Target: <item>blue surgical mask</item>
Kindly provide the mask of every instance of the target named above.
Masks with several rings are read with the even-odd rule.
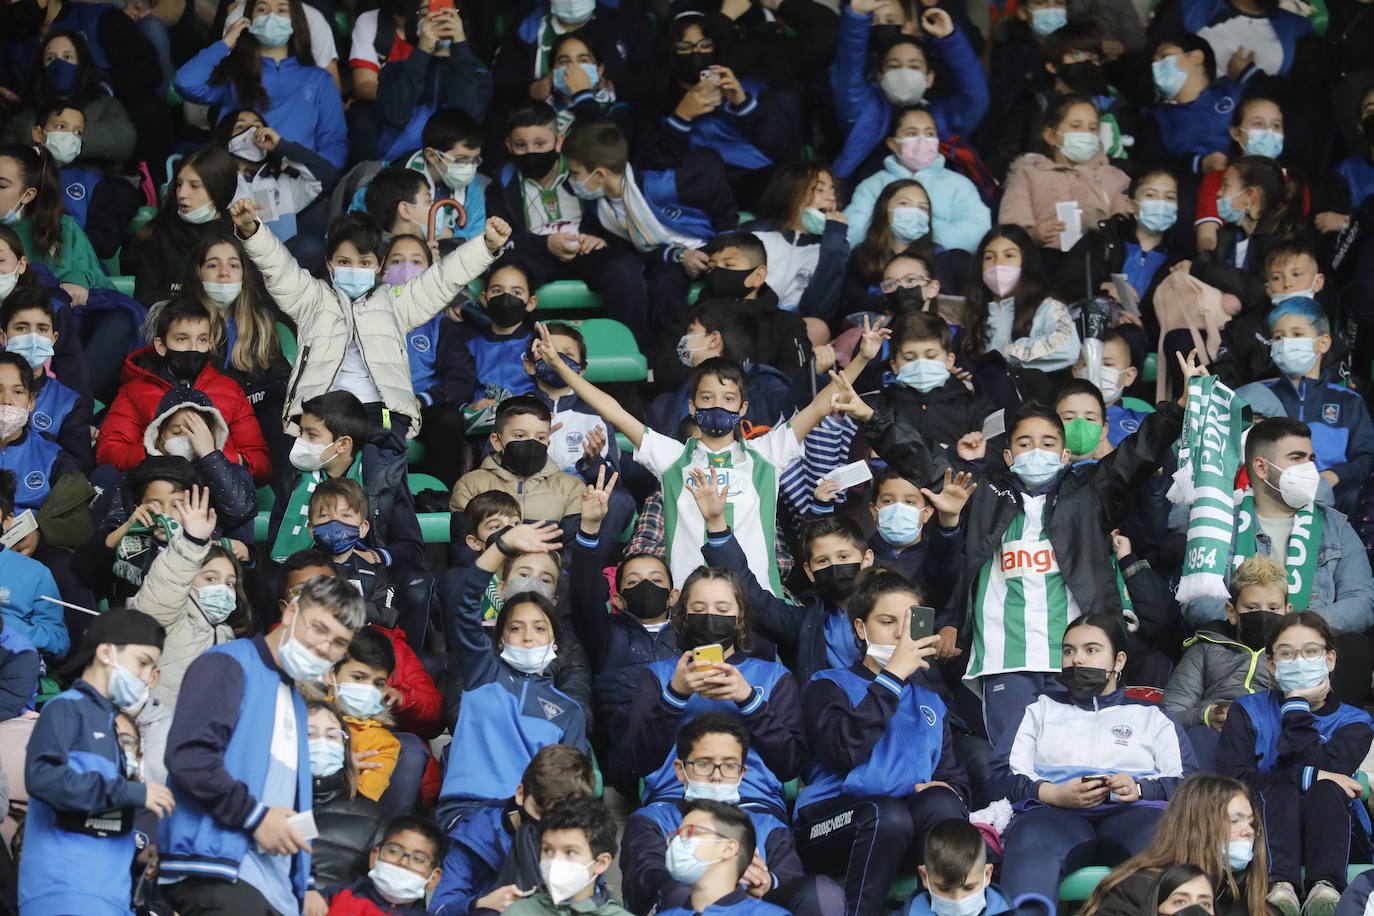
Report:
[[[345,714],[361,719],[373,718],[382,712],[384,707],[380,690],[372,684],[354,683],[346,683],[336,686],[335,698],[338,705]]]
[[[694,885],[715,862],[704,861],[696,855],[703,838],[697,835],[689,839],[681,836],[674,836],[669,842],[665,859],[666,870],[673,879],[683,884]]]
[[[1303,290],[1295,290],[1277,293],[1270,296],[1271,301],[1271,305],[1276,306],[1291,298],[1307,298],[1316,300],[1317,292],[1313,286]],[[4,292],[1,288],[0,292]],[[1,294],[0,298],[4,298]]]
[[[52,340],[35,332],[11,336],[6,345],[6,350],[21,356],[29,363],[30,367],[36,369],[41,366],[54,355],[54,346]]]
[[[331,740],[327,738],[312,738],[308,741],[311,776],[322,777],[330,776],[338,772],[344,766],[344,746],[342,742]]]
[[[815,235],[823,234],[826,222],[825,214],[817,208],[807,207],[801,213],[801,223],[803,232]]]
[[[504,645],[500,654],[501,659],[518,671],[532,675],[542,673],[556,658],[556,646],[552,643],[541,646],[527,647]]]
[[[1148,199],[1139,202],[1139,210],[1138,221],[1148,232],[1162,233],[1173,227],[1177,221],[1178,207],[1177,203],[1165,200],[1153,199]]]
[[[290,39],[294,31],[291,17],[273,13],[269,13],[254,18],[248,30],[265,48],[278,48],[284,46]]]
[[[1032,10],[1031,15],[1031,27],[1037,36],[1046,37],[1066,25],[1068,20],[1066,7],[1051,7]]]
[[[580,182],[570,176],[567,180],[567,184],[570,190],[580,199],[589,201],[602,199],[605,195],[605,187],[604,183],[600,186],[594,189],[590,189],[585,182]]]
[[[552,78],[554,87],[557,91],[566,97],[572,94],[566,83],[566,67],[556,67],[553,72]],[[586,75],[590,83],[591,90],[595,90],[600,79],[595,65],[588,63],[576,64]]]
[[[551,0],[550,6],[552,14],[561,21],[567,23],[580,23],[591,17],[596,7],[596,0]]]
[[[198,587],[192,594],[193,600],[212,625],[217,625],[227,619],[236,608],[236,592],[226,583],[220,583]]]
[[[1172,99],[1178,95],[1189,76],[1189,72],[1181,69],[1179,65],[1180,55],[1174,54],[1153,62],[1152,67],[1152,76],[1155,87],[1163,98]]]
[[[944,361],[928,359],[916,359],[903,364],[898,370],[896,379],[899,384],[912,388],[922,393],[927,393],[944,385],[950,376],[949,368]]]
[[[179,217],[190,224],[205,224],[215,219],[219,214],[212,203],[207,203],[187,211],[178,211]]]
[[[740,797],[739,784],[700,782],[688,779],[684,791],[684,798],[688,800],[702,799],[720,802],[727,804],[738,804]]]
[[[1248,129],[1246,133],[1245,154],[1275,159],[1282,153],[1284,145],[1284,135],[1276,130],[1268,129]]]
[[[368,268],[339,266],[331,268],[331,273],[335,286],[352,299],[356,299],[365,295],[373,289],[377,281],[377,275],[375,270]]]
[[[1055,477],[1063,467],[1060,454],[1039,448],[1025,451],[1015,456],[1010,470],[1028,487],[1037,488],[1047,483]]]
[[[882,507],[877,513],[877,532],[891,546],[906,546],[916,541],[921,532],[921,522],[922,508],[898,502]]]
[[[895,207],[890,214],[890,227],[893,234],[900,242],[911,242],[923,237],[929,232],[930,226],[929,214],[923,209],[916,207]]]
[[[361,545],[360,527],[335,519],[313,527],[313,537],[317,544],[332,555],[339,555],[354,547]]]
[[[1275,668],[1275,681],[1283,692],[1308,689],[1318,686],[1330,676],[1325,654],[1312,660],[1300,657],[1285,661],[1277,662]]]
[[[978,916],[986,907],[986,889],[982,889],[965,897],[957,899],[944,897],[929,891],[931,911],[936,916]]]
[[[290,631],[284,640],[278,643],[281,669],[293,680],[307,682],[318,681],[326,675],[332,666],[329,659],[319,656],[296,637],[296,628],[302,613],[297,605]]]
[[[17,203],[12,208],[0,217],[0,223],[7,225],[12,225],[18,222],[22,219],[22,205]]]
[[[1247,214],[1245,210],[1236,208],[1233,204],[1234,197],[1239,195],[1225,196],[1220,194],[1217,199],[1217,210],[1219,218],[1228,224],[1239,225],[1244,220]]]
[[[1293,377],[1306,375],[1315,363],[1318,357],[1314,349],[1314,339],[1303,337],[1279,338],[1271,342],[1271,356],[1277,368],[1287,376]]]
[[[115,706],[122,710],[126,710],[141,706],[146,699],[149,689],[146,683],[116,661],[110,676],[110,697]]]
[[[1253,858],[1253,842],[1249,840],[1230,840],[1226,846],[1225,852],[1230,868],[1234,871],[1241,871],[1247,869]]]

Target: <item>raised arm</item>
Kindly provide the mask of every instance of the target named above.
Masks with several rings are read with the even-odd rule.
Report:
[[[865,317],[864,330],[857,353],[842,373],[830,372],[832,382],[819,392],[810,404],[800,410],[790,421],[790,426],[799,443],[804,443],[805,438],[819,422],[832,412],[849,413],[863,403],[854,393],[853,382],[873,358],[880,352],[883,342],[891,336],[891,329],[885,326],[888,319],[882,318],[876,326],[870,327],[869,320]]]
[[[637,450],[641,445],[645,424],[626,411],[615,398],[603,391],[569,368],[554,350],[546,326],[542,323],[536,323],[539,337],[531,343],[531,355],[534,360],[544,360],[546,365],[554,367],[566,385],[572,388],[577,395],[603,418],[628,438]],[[819,421],[819,416],[812,424]]]

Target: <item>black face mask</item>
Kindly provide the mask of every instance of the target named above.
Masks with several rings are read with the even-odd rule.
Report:
[[[896,316],[924,310],[927,305],[921,287],[899,287],[891,292],[884,294],[885,301],[891,312]]]
[[[813,571],[814,581],[817,590],[825,599],[835,604],[843,603],[853,593],[855,581],[860,570],[860,563],[833,564]]]
[[[544,178],[556,165],[560,154],[557,150],[550,149],[545,151],[521,153],[513,156],[516,169],[523,178],[535,180]]]
[[[870,49],[876,52],[882,52],[902,35],[902,26],[894,24],[876,25],[871,27],[870,32],[869,45]]]
[[[1252,650],[1258,650],[1265,647],[1267,631],[1282,615],[1267,611],[1252,611],[1238,615],[1237,634],[1240,641]]]
[[[705,613],[689,613],[686,617],[686,638],[689,647],[695,647],[716,644],[724,646],[732,645],[736,639],[737,629],[737,617]]]
[[[1084,700],[1101,694],[1107,685],[1109,673],[1103,669],[1081,666],[1064,668],[1056,677],[1067,689],[1071,697],[1078,700]]]
[[[696,85],[700,80],[701,71],[714,64],[713,53],[709,52],[694,52],[685,54],[674,53],[672,67],[673,74],[679,82],[690,85]]]
[[[169,349],[163,357],[168,370],[174,378],[187,383],[194,382],[209,363],[210,353],[191,350],[173,350]]]
[[[1374,112],[1362,119],[1360,127],[1361,131],[1366,140],[1374,145]]]
[[[1091,61],[1085,61],[1057,65],[1057,74],[1072,91],[1089,96],[1105,95],[1107,91],[1107,83],[1101,66]]]
[[[511,293],[502,293],[488,297],[484,307],[494,327],[510,327],[520,325],[524,320],[528,303]]]
[[[628,613],[640,620],[651,619],[664,616],[670,590],[645,579],[628,588],[622,590],[621,595]]]
[[[707,272],[704,279],[703,295],[709,298],[725,298],[742,299],[754,290],[745,284],[745,280],[756,268],[734,269],[714,267]]]
[[[523,439],[506,443],[500,456],[500,464],[518,477],[530,477],[542,469],[546,465],[548,454],[548,445],[535,439]]]

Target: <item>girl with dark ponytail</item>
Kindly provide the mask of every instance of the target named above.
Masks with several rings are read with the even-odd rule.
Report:
[[[50,268],[77,305],[84,304],[90,288],[112,288],[88,239],[78,223],[64,212],[60,181],[60,169],[48,151],[40,146],[8,144],[0,146],[0,220],[9,225],[18,235],[29,258]]]

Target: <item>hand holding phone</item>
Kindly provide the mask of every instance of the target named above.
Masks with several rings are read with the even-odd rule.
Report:
[[[693,653],[693,664],[698,669],[708,668],[716,664],[724,664],[724,658],[723,647],[717,643],[694,648]]]
[[[934,635],[935,610],[929,607],[919,606],[911,606],[911,626],[910,631],[912,640],[917,641]]]

